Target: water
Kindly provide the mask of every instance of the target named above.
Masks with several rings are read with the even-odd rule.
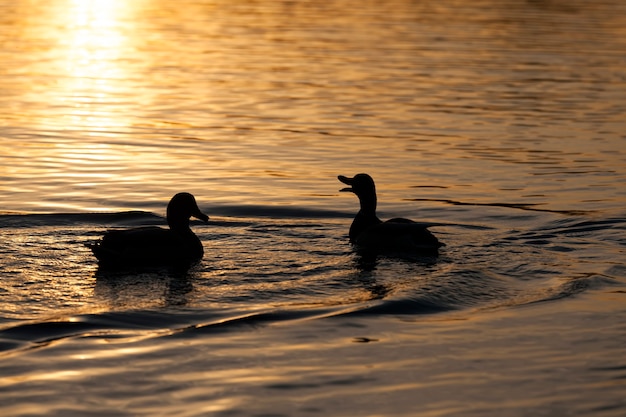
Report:
[[[408,1],[373,2],[123,1],[55,1],[0,2],[0,103],[0,193],[3,203],[0,226],[0,413],[13,416],[54,415],[306,416],[310,415],[479,416],[622,416],[626,411],[625,204],[626,156],[626,7],[619,1]],[[192,192],[212,221],[191,224],[206,248],[203,262],[186,272],[159,269],[116,273],[99,271],[87,246],[108,229],[164,223],[165,204],[178,191]],[[381,218],[404,216],[437,224],[431,229],[446,245],[438,259],[361,259],[347,243],[347,231],[358,204],[335,177],[367,171],[377,182]]]

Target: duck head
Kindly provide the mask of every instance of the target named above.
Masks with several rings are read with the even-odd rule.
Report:
[[[350,186],[340,190],[340,192],[353,192],[359,199],[362,211],[369,213],[374,213],[376,209],[377,201],[375,186],[373,179],[368,174],[360,173],[351,178],[340,175],[338,177],[339,181]]]
[[[194,217],[206,223],[210,219],[207,215],[201,212],[197,204],[194,196],[189,193],[183,192],[175,195],[170,201],[167,207],[167,221],[171,229],[189,228],[189,217]]]

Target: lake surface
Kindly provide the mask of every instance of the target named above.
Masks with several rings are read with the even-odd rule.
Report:
[[[459,416],[624,416],[626,410],[626,3],[619,0],[392,1],[96,1],[0,1],[0,200],[0,414],[9,416]],[[210,224],[191,223],[205,248],[204,260],[187,271],[156,269],[113,273],[100,270],[87,245],[112,228],[164,224],[166,202],[179,190],[193,193]],[[367,171],[377,182],[380,218],[405,217],[433,224],[431,230],[446,245],[437,259],[361,258],[348,243],[347,232],[359,203],[336,178]]]

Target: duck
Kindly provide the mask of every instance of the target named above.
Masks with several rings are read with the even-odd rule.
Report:
[[[360,200],[360,209],[356,215],[349,229],[349,241],[359,249],[385,253],[401,253],[431,255],[437,256],[439,248],[445,245],[426,228],[430,225],[423,223],[418,223],[412,220],[403,218],[393,218],[384,222],[378,218],[376,213],[377,199],[375,184],[371,176],[364,173],[360,173],[351,178],[342,175],[338,176],[339,181],[349,186],[338,191],[341,192],[353,192]]]
[[[207,215],[201,212],[193,195],[186,192],[181,192],[173,196],[167,206],[166,216],[169,229],[155,226],[148,226],[107,231],[98,242],[88,245],[97,259],[100,268],[114,268],[134,266],[174,266],[189,265],[202,259],[204,251],[201,241],[189,227],[189,221],[192,216],[206,223],[210,220]]]

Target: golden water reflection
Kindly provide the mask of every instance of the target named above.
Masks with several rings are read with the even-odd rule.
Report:
[[[57,66],[61,71],[59,79],[58,91],[54,95],[59,101],[60,106],[69,110],[65,120],[70,126],[101,130],[117,127],[125,123],[120,119],[126,113],[107,108],[118,105],[125,89],[124,80],[130,78],[129,67],[123,63],[123,55],[131,47],[126,22],[133,11],[132,5],[136,3],[117,0],[74,0],[55,9],[56,15],[51,18],[62,23],[62,29],[58,31],[58,41],[56,54]]]
[[[19,35],[14,43],[10,62],[5,71],[17,74],[12,83],[7,82],[8,77],[0,77],[0,85],[11,102],[10,117],[17,126],[25,126],[12,135],[11,126],[4,132],[12,139],[0,141],[0,150],[5,160],[0,166],[0,175],[12,178],[15,182],[12,188],[10,182],[0,190],[7,194],[6,200],[23,201],[34,207],[48,207],[52,205],[62,210],[90,209],[89,205],[77,203],[75,199],[93,199],[94,191],[107,182],[123,182],[117,173],[136,156],[114,142],[129,132],[134,122],[136,105],[132,99],[141,70],[134,63],[135,40],[134,35],[135,19],[142,2],[117,0],[63,0],[36,4],[33,9],[20,2],[11,5],[6,13],[14,17],[13,28]],[[52,204],[35,197],[53,193],[57,201]],[[8,28],[0,37],[7,37]]]
[[[352,200],[334,197],[336,175],[368,171],[380,184],[381,201],[405,206],[403,199],[427,199],[418,205],[440,207],[442,201],[529,203],[564,209],[579,203],[582,188],[585,201],[601,201],[621,208],[613,187],[621,179],[624,156],[615,151],[623,141],[622,59],[613,52],[623,49],[621,20],[606,6],[545,12],[542,2],[516,4],[515,9],[495,1],[462,4],[464,13],[458,13],[458,2],[440,4],[399,0],[389,3],[290,1],[269,2],[102,0],[57,0],[30,2],[3,2],[0,30],[4,67],[0,69],[1,138],[0,145],[0,192],[9,210],[28,210],[148,208],[136,205],[150,200],[159,204],[184,188],[201,200],[229,204],[288,204],[351,207]],[[572,40],[571,33],[580,33],[587,42]]]

